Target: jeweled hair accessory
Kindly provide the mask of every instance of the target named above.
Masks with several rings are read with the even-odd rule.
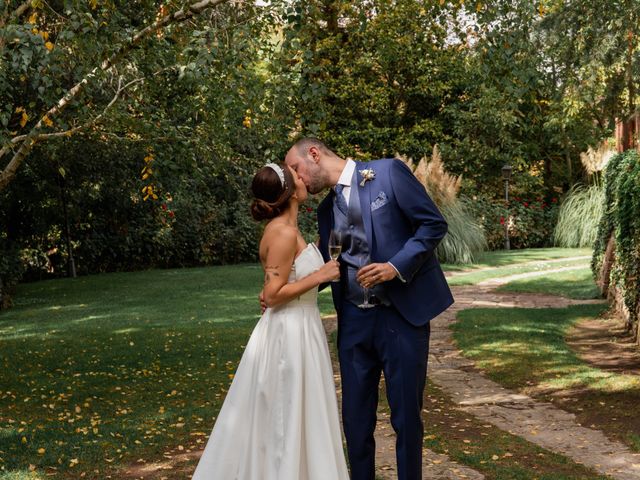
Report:
[[[269,163],[264,166],[270,168],[274,171],[275,171],[279,178],[282,186],[284,189],[286,185],[284,173],[283,169],[278,165],[274,163]]]

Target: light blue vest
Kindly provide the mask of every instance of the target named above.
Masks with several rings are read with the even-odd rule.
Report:
[[[339,261],[346,266],[347,279],[341,281],[345,291],[345,299],[357,305],[363,302],[363,289],[356,279],[357,271],[365,264],[365,260],[369,255],[369,249],[362,214],[357,179],[357,168],[352,176],[350,195],[347,215],[341,212],[336,203],[335,198],[333,203],[334,229],[342,232],[342,253]],[[379,298],[382,303],[389,305],[388,298],[385,294],[383,285],[376,285],[369,293]]]

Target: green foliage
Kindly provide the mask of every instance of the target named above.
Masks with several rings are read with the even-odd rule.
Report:
[[[64,234],[69,220],[70,242],[80,273],[253,260],[260,228],[249,220],[247,182],[255,169],[266,161],[279,160],[294,135],[316,133],[341,155],[364,159],[403,154],[420,159],[439,143],[448,172],[463,176],[463,193],[480,198],[472,208],[482,220],[490,248],[502,246],[502,219],[509,212],[497,199],[503,192],[499,169],[507,161],[514,166],[512,193],[528,199],[534,190],[550,202],[555,188],[566,191],[580,176],[578,153],[610,133],[613,120],[635,100],[620,70],[638,73],[637,60],[625,61],[626,31],[637,14],[634,4],[622,11],[606,9],[606,2],[580,6],[513,0],[483,2],[296,0],[223,5],[183,25],[172,25],[134,49],[118,67],[98,75],[63,114],[47,120],[43,133],[59,133],[76,126],[90,125],[68,136],[51,138],[34,149],[0,203],[0,232],[14,259],[21,256],[20,268],[3,266],[5,278],[16,278],[26,265],[28,279],[63,274],[70,255]],[[139,31],[160,16],[184,6],[182,1],[103,2],[99,1],[31,2],[25,14],[4,16],[24,3],[16,0],[0,2],[0,149],[27,132],[64,93]],[[520,204],[511,205],[513,247],[547,245],[554,219],[553,208],[531,209]],[[442,244],[464,262],[480,243],[461,246],[462,235]],[[308,239],[315,238],[314,215],[303,210],[299,225]],[[119,85],[129,85],[106,112]],[[469,232],[456,226],[458,215],[449,215],[452,231]]]
[[[24,273],[24,267],[21,261],[19,247],[0,235],[0,310],[11,306],[11,296],[16,285]]]
[[[303,132],[321,135],[341,155],[367,159],[393,155],[398,152],[413,158],[420,158],[431,153],[432,146],[443,138],[444,121],[441,108],[455,93],[464,68],[456,48],[447,44],[448,34],[445,23],[455,24],[455,13],[459,8],[448,3],[378,0],[374,2],[349,2],[342,0],[327,2],[315,0],[294,2],[297,12],[285,26],[285,38],[282,51],[283,61],[289,69],[293,68],[300,73],[292,99]]]
[[[437,248],[438,259],[442,262],[452,264],[469,264],[474,262],[478,254],[487,249],[487,243],[482,226],[478,222],[471,212],[466,203],[462,199],[457,199],[452,202],[441,207],[441,212],[447,221],[448,225],[448,232]]]
[[[636,325],[638,318],[638,314],[640,299],[640,156],[636,150],[629,150],[612,158],[607,166],[605,173],[605,213],[602,217],[598,230],[598,236],[595,246],[592,267],[595,275],[599,274],[609,238],[613,235],[615,242],[615,262],[610,274],[610,283],[621,291],[625,305],[630,313],[630,325]]]
[[[255,259],[260,227],[249,217],[249,181],[259,165],[282,157],[291,123],[277,93],[285,84],[265,82],[265,65],[277,46],[265,41],[271,33],[277,7],[223,6],[191,22],[188,28],[173,25],[132,53],[126,67],[96,79],[82,97],[46,130],[59,131],[91,120],[104,111],[117,86],[138,79],[98,122],[70,136],[58,137],[38,145],[0,199],[0,235],[12,244],[11,262],[21,264],[10,277],[17,278],[25,267],[27,279],[65,275],[68,261],[63,205],[67,207],[72,250],[80,273],[236,262]],[[10,69],[0,68],[0,80],[14,87],[0,90],[2,107],[11,110],[11,119],[0,128],[0,148],[10,137],[24,133],[59,96],[131,35],[161,13],[176,10],[180,2],[121,4],[82,1],[46,6],[36,1],[25,14],[4,28],[39,31],[32,43],[8,44],[0,52]],[[43,53],[47,68],[34,64],[24,71],[13,58],[30,48],[41,48],[45,35],[56,47]],[[39,81],[52,83],[51,89],[39,90]]]
[[[598,229],[604,209],[604,190],[602,186],[595,185],[590,187],[578,186],[571,189],[561,204],[558,215],[558,220],[553,235],[554,245],[568,248],[577,247],[593,247],[597,237]]]
[[[535,197],[531,199],[519,197],[514,197],[507,208],[504,200],[495,200],[480,195],[469,201],[477,218],[481,220],[490,250],[503,248],[505,237],[505,223],[508,224],[511,248],[517,249],[546,247],[551,245],[550,239],[557,216],[557,197],[552,197],[548,203],[541,197]]]

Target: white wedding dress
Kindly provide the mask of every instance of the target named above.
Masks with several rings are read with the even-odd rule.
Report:
[[[193,480],[349,480],[343,447],[332,367],[328,347],[317,304],[317,287],[287,304],[266,310],[253,331],[203,454],[193,476]],[[295,259],[289,278],[290,283],[306,276],[322,266],[324,261],[315,244],[309,244]]]

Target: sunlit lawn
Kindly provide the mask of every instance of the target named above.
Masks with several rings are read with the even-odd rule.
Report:
[[[537,272],[569,267],[584,266],[588,264],[588,261],[582,260],[566,260],[568,261],[554,262],[553,263],[542,261],[538,261],[529,263],[517,264],[510,266],[504,266],[479,270],[473,270],[469,272],[459,273],[452,277],[448,278],[448,283],[453,286],[466,285],[473,285],[486,280],[531,272]]]
[[[501,267],[512,265],[518,263],[536,262],[540,261],[582,256],[592,256],[592,250],[587,248],[540,248],[538,249],[506,250],[490,251],[480,254],[474,264],[464,265],[451,265],[447,264],[443,265],[444,269],[450,271],[460,271],[474,269],[481,269]]]
[[[519,292],[540,293],[557,295],[575,299],[593,299],[600,298],[601,295],[594,281],[593,275],[589,266],[581,269],[551,273],[543,276],[517,280],[511,282],[498,288],[497,291]]]
[[[103,478],[117,466],[141,459],[161,458],[166,449],[180,446],[186,451],[200,446],[209,432],[245,344],[259,316],[258,294],[262,280],[262,270],[256,265],[236,266],[110,274],[21,285],[18,291],[15,308],[0,314],[0,473],[0,480],[24,479],[30,464],[43,473],[65,472],[69,478]],[[332,311],[329,292],[322,292],[321,297],[323,313]]]

